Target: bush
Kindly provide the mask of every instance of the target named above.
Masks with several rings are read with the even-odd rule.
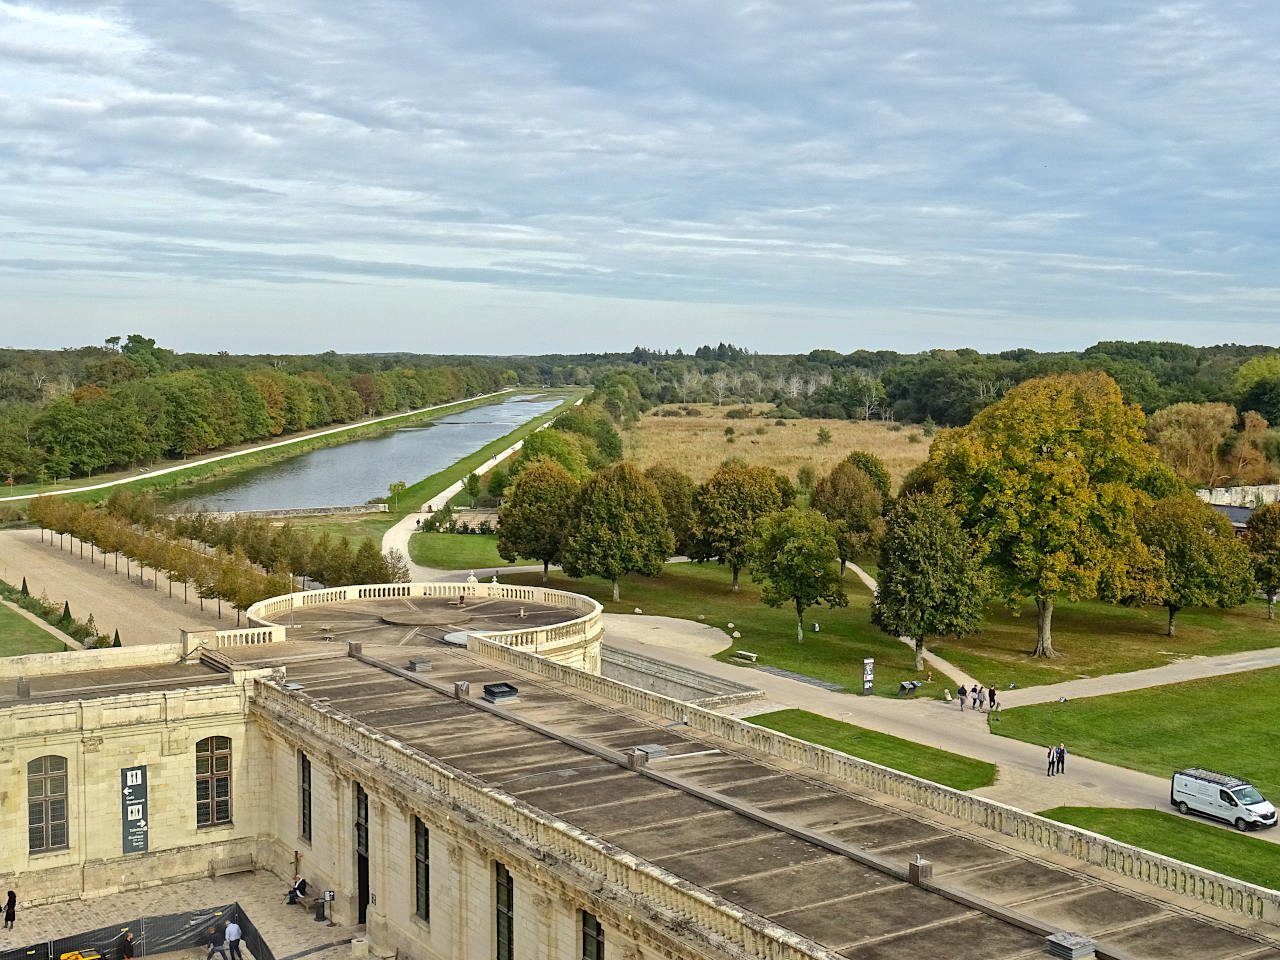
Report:
[[[775,410],[771,412],[771,415],[779,419],[793,420],[796,419],[802,419],[802,415],[794,409],[784,404],[780,404]]]
[[[701,416],[701,411],[693,407],[684,407],[684,413],[686,417],[697,417]]]
[[[676,408],[663,408],[654,411],[654,416],[669,417],[679,417],[684,415],[680,409]]]
[[[767,431],[767,427],[762,424],[757,425],[754,432],[758,435],[764,435]]]
[[[737,407],[729,410],[724,413],[724,417],[728,419],[746,419],[752,417],[752,411],[747,407]]]
[[[821,419],[847,419],[846,414],[843,408],[837,404],[833,403],[826,403],[817,405],[808,411],[810,417]]]
[[[724,430],[725,437],[731,440],[735,433],[735,428],[732,426],[726,426]]]
[[[902,425],[896,422],[892,422],[888,424],[887,428],[889,432],[900,432],[902,429]]]
[[[931,416],[925,418],[925,420],[922,426],[922,432],[925,437],[932,437],[936,432],[937,428],[936,424]]]
[[[817,432],[817,443],[824,446],[830,444],[832,440],[832,435],[829,429],[822,427]]]
[[[481,521],[476,527],[475,533],[486,535],[493,533],[493,528],[488,519]]]
[[[777,419],[773,422],[775,427],[785,427],[787,424],[784,419]]]
[[[464,520],[456,523],[455,527],[455,531],[460,534],[468,534],[472,532],[470,524]]]
[[[921,433],[911,433],[907,439],[909,443],[913,444],[917,444],[922,442],[924,438]]]

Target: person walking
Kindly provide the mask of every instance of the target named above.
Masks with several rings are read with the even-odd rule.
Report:
[[[978,708],[985,710],[987,701],[986,694],[986,688],[980,684],[978,686]]]
[[[213,955],[217,953],[223,960],[227,960],[227,946],[225,941],[225,937],[219,935],[215,926],[208,927],[206,939],[209,948],[207,953],[206,960],[212,960]]]
[[[9,930],[13,929],[16,913],[17,900],[15,891],[10,890],[7,894],[7,899],[4,908],[4,929]]]
[[[978,697],[979,685],[975,683],[971,690],[971,708],[976,710],[978,706]]]
[[[1056,749],[1052,746],[1048,749],[1047,756],[1047,776],[1051,777],[1055,775],[1056,759]]]
[[[132,931],[126,930],[121,940],[120,949],[121,960],[133,960],[135,953],[134,935]]]
[[[966,686],[961,685],[958,690],[958,694],[957,698],[960,706],[960,712],[964,711],[966,700],[969,694]]]
[[[989,708],[993,713],[997,708],[997,689],[993,684],[989,690]]]
[[[242,937],[242,932],[240,927],[236,921],[232,920],[227,924],[225,932],[227,944],[229,948],[231,960],[242,960],[240,949],[240,944]]]
[[[1059,774],[1065,774],[1065,759],[1067,754],[1067,750],[1064,743],[1060,743],[1056,751],[1056,772]]]

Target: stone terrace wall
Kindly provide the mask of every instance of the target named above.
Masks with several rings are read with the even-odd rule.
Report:
[[[558,664],[537,656],[473,637],[467,647],[473,653],[672,721],[686,721],[690,728],[888,796],[924,812],[940,814],[974,825],[1147,884],[1176,895],[1217,906],[1244,918],[1280,925],[1280,892],[1245,882],[994,801],[960,791],[677,700]]]

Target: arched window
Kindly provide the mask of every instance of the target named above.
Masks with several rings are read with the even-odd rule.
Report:
[[[197,826],[202,827],[230,823],[232,818],[231,785],[231,742],[229,737],[214,736],[200,740],[196,746],[196,764],[195,775],[197,814]]]
[[[28,762],[28,788],[29,852],[36,852],[68,848],[67,816],[67,759],[59,756],[44,756]]]

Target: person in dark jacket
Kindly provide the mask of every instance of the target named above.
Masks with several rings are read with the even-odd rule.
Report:
[[[1048,750],[1047,755],[1047,776],[1051,777],[1055,775],[1056,759],[1056,748],[1051,746]]]
[[[988,699],[989,705],[989,710],[993,712],[997,709],[997,689],[993,684],[989,689],[989,695]]]
[[[1064,743],[1060,743],[1055,752],[1056,773],[1061,774],[1065,774],[1065,759],[1067,754],[1067,750]]]
[[[214,953],[218,953],[223,960],[228,960],[226,939],[224,934],[220,933],[214,925],[208,928],[204,943],[209,947],[206,960],[212,960]]]
[[[131,930],[126,930],[121,941],[120,951],[122,960],[133,960],[135,952],[134,935]]]
[[[963,712],[965,707],[965,702],[968,695],[968,689],[963,685],[961,685],[958,691],[958,699],[960,707],[960,711]]]
[[[10,890],[7,894],[7,898],[4,909],[4,929],[9,930],[13,929],[16,913],[17,900],[15,891]]]

